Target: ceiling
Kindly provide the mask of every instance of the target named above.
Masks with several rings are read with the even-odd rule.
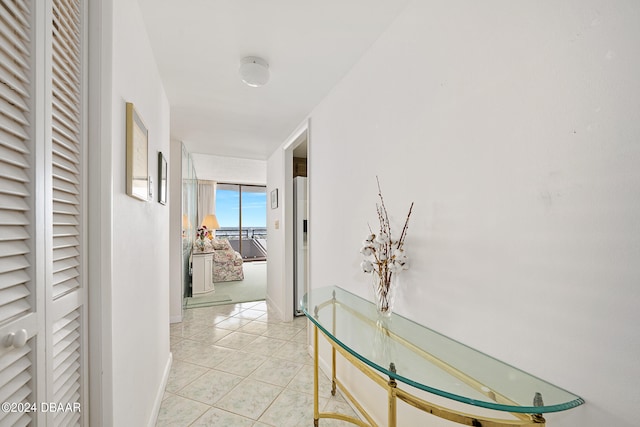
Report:
[[[409,0],[138,0],[171,108],[171,137],[184,143],[189,152],[255,159],[266,159],[301,123],[391,23]],[[238,69],[241,58],[249,55],[263,57],[269,64],[271,79],[267,85],[257,88],[246,86],[239,78]]]

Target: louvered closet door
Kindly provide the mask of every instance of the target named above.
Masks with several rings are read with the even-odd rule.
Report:
[[[86,316],[83,259],[84,185],[83,181],[84,131],[83,121],[82,18],[80,0],[0,0],[0,404],[6,401],[15,406],[0,409],[0,426],[66,426],[83,425],[88,403],[86,399]],[[42,411],[42,403],[62,404],[64,411]],[[35,403],[39,412],[31,413],[22,410],[25,403]],[[36,49],[36,43],[45,43]]]
[[[48,316],[47,337],[52,349],[52,359],[48,368],[50,376],[47,391],[49,401],[66,404],[79,404],[86,409],[83,383],[85,375],[84,363],[83,336],[85,325],[83,271],[81,267],[83,246],[82,235],[83,189],[82,108],[81,13],[79,0],[53,0],[51,138],[52,228],[52,277],[50,292],[52,303],[52,317]],[[80,425],[83,412],[67,411],[51,413],[47,425],[64,426]]]
[[[0,402],[19,404],[36,401],[36,383],[35,352],[39,321],[35,308],[36,294],[41,290],[36,290],[34,266],[34,229],[33,142],[32,137],[34,130],[31,124],[33,120],[32,43],[31,6],[25,1],[2,1],[0,3]],[[33,414],[20,411],[13,412],[2,410],[0,414],[0,425],[21,426],[33,424],[34,418]]]

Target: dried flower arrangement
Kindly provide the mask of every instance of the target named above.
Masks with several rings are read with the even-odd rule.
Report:
[[[372,274],[374,281],[374,289],[378,311],[382,314],[391,315],[394,294],[392,286],[396,275],[409,268],[408,258],[403,246],[407,233],[409,221],[414,203],[412,202],[399,238],[395,240],[393,239],[389,217],[382,194],[378,177],[376,177],[380,202],[376,207],[379,223],[379,232],[376,236],[369,225],[370,234],[364,241],[360,251],[364,258],[361,264],[363,272]]]

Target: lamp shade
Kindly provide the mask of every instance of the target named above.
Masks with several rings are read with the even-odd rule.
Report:
[[[201,225],[206,227],[211,230],[219,229],[220,227],[215,214],[210,214],[206,215]]]

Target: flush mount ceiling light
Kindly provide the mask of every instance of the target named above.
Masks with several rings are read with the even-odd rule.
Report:
[[[270,75],[268,63],[262,58],[251,56],[249,56],[242,59],[240,64],[239,71],[242,81],[246,84],[252,87],[259,87],[265,85],[269,80]]]

